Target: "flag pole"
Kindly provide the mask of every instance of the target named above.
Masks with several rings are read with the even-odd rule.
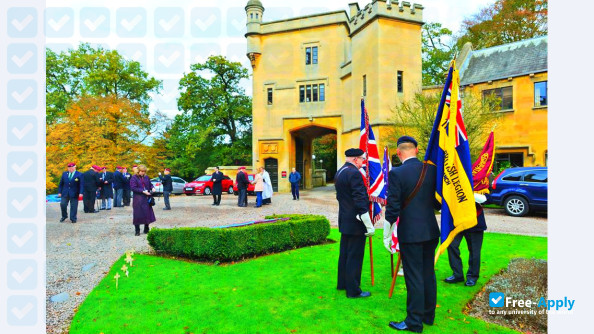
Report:
[[[398,271],[401,263],[401,257],[400,253],[399,253],[397,261],[396,270],[393,276],[391,286],[389,293],[389,298],[391,298],[393,294],[393,292],[395,285],[396,279],[398,275]]]
[[[372,242],[372,236],[369,236],[369,248],[370,256],[371,274],[371,285],[374,286],[374,270],[373,261]]]
[[[394,260],[392,252],[390,255],[391,267],[391,274],[393,278],[394,276]]]

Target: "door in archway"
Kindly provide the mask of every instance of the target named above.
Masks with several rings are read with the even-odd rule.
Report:
[[[278,191],[278,160],[274,158],[268,158],[266,159],[265,160],[265,167],[266,171],[268,171],[272,183],[273,191],[276,192]]]

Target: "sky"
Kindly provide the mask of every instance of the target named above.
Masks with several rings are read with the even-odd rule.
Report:
[[[207,1],[170,0],[165,2],[150,0],[125,0],[125,7],[121,7],[123,1],[105,0],[101,2],[85,0],[47,0],[45,31],[47,47],[59,51],[77,47],[79,43],[85,42],[117,50],[126,57],[140,62],[148,73],[163,82],[163,91],[154,95],[150,110],[160,110],[170,117],[177,115],[176,99],[179,95],[178,83],[183,74],[189,72],[190,64],[205,61],[210,55],[221,54],[234,61],[238,61],[251,71],[251,67],[246,56],[245,21],[245,1],[231,0]],[[463,20],[496,0],[421,0],[416,2],[424,6],[423,16],[424,22],[438,22],[456,33]],[[263,16],[264,22],[317,13],[340,10],[348,11],[348,0],[329,0],[322,2],[317,0],[284,1],[262,0],[265,11]],[[251,81],[245,80],[242,85],[249,96],[252,92]],[[372,0],[358,1],[361,9]]]

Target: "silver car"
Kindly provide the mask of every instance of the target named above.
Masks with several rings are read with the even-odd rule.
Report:
[[[172,194],[183,194],[184,188],[186,181],[179,177],[173,176],[172,177],[172,185],[173,189]],[[151,179],[151,182],[156,191],[155,194],[158,195],[162,195],[163,191],[163,186],[159,177],[158,177]]]

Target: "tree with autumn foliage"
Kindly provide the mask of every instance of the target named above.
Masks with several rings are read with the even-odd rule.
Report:
[[[460,49],[466,42],[471,42],[474,49],[481,49],[546,35],[548,32],[548,0],[497,0],[491,5],[484,8],[474,15],[464,20],[462,24],[460,36],[457,39],[457,44]]]
[[[75,162],[80,170],[84,172],[93,164],[108,167],[112,172],[117,165],[127,166],[142,163],[155,172],[162,169],[164,165],[163,145],[153,145],[151,135],[158,131],[164,116],[158,113],[149,118],[143,111],[141,104],[114,95],[104,96],[96,96],[84,95],[70,104],[66,109],[60,120],[47,126],[46,143],[46,186],[49,193],[56,188],[57,181],[68,162]]]
[[[71,103],[84,95],[105,97],[112,96],[125,99],[138,104],[144,113],[148,113],[148,107],[151,100],[150,94],[159,92],[162,83],[144,71],[139,62],[126,59],[118,51],[105,49],[99,46],[95,48],[87,43],[81,43],[78,48],[58,53],[46,48],[46,116],[47,124],[53,124],[61,119]]]

